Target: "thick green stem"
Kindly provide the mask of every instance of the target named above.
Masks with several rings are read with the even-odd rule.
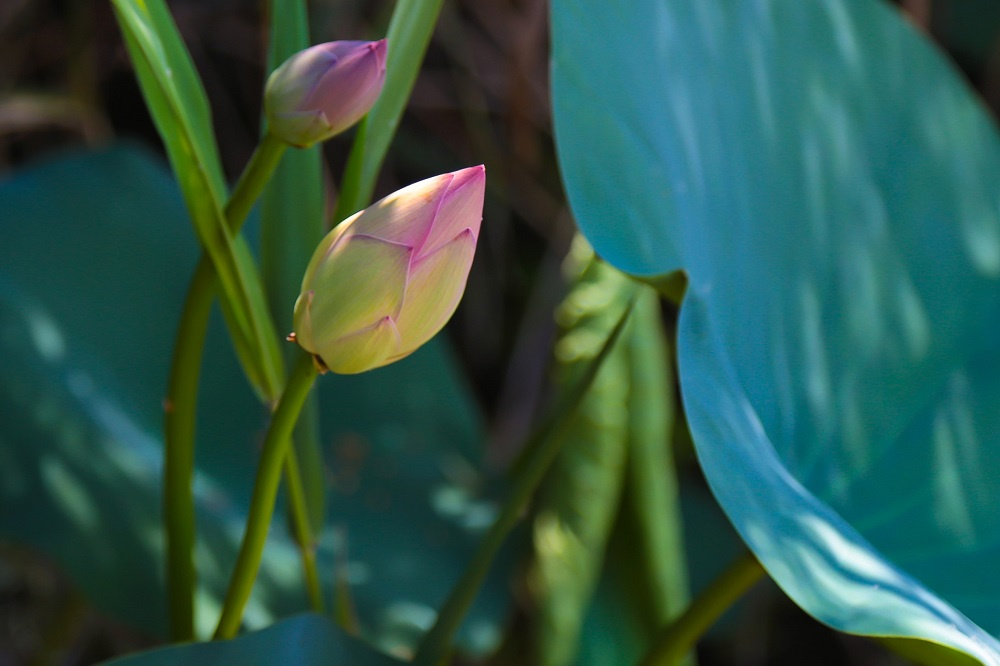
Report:
[[[195,541],[195,509],[192,491],[198,386],[203,351],[211,305],[219,282],[208,255],[203,253],[189,287],[178,328],[166,401],[164,460],[164,518],[166,534],[168,606],[172,638],[177,641],[194,640],[194,595],[196,580],[193,552]],[[285,150],[284,144],[268,133],[255,151],[236,186],[225,211],[230,232],[237,233]],[[322,598],[319,589],[314,552],[311,556],[304,547],[302,555],[310,597]],[[296,533],[312,544],[312,531],[303,507],[291,502]],[[296,474],[289,474],[289,490],[301,490],[301,481]],[[269,385],[268,400],[274,401],[280,392],[281,386]]]
[[[175,641],[189,641],[194,639],[194,593],[196,581],[193,554],[195,542],[195,509],[192,488],[194,465],[194,448],[199,372],[206,333],[214,293],[215,275],[210,262],[203,257],[194,273],[183,308],[178,328],[165,406],[164,492],[164,512],[167,566],[166,577],[171,638]]]
[[[640,666],[664,666],[676,664],[692,649],[699,638],[738,600],[763,576],[764,570],[752,553],[748,551],[736,560],[711,583],[690,605],[685,612],[665,629],[642,661]]]
[[[462,576],[442,608],[434,625],[422,641],[414,658],[414,663],[423,666],[437,666],[449,655],[452,640],[488,573],[497,553],[511,530],[517,523],[561,448],[564,441],[564,425],[592,384],[597,373],[622,331],[635,302],[634,296],[600,351],[577,384],[570,390],[526,447],[527,455],[520,461],[509,497],[503,506],[497,519],[488,531]]]
[[[318,575],[315,552],[314,521],[309,506],[297,453],[293,447],[288,453],[286,463],[286,479],[292,527],[296,542],[300,550],[306,587],[313,610],[323,612],[323,597]],[[225,211],[227,220],[235,234],[275,172],[288,145],[269,132],[264,135],[235,187]],[[269,385],[267,399],[273,403],[279,396],[282,387]]]
[[[301,470],[295,448],[293,445],[288,450],[285,461],[285,475],[290,517],[295,540],[300,550],[306,587],[312,610],[318,613],[324,613],[324,605],[322,589],[319,579],[316,558],[316,544],[305,491],[303,486]]]
[[[303,352],[296,363],[273,417],[263,445],[244,535],[239,554],[232,574],[223,609],[214,637],[221,639],[234,637],[240,627],[244,607],[250,595],[258,570],[273,515],[275,500],[280,483],[282,470],[290,445],[292,432],[303,404],[313,385],[317,374],[312,357]]]
[[[234,234],[242,225],[279,163],[287,145],[270,133],[266,133],[256,148],[235,187],[225,209],[226,222]]]

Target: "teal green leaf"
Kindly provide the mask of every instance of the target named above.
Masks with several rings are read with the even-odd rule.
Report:
[[[317,615],[302,615],[282,621],[265,629],[242,636],[234,640],[206,642],[159,649],[107,662],[111,666],[174,666],[178,664],[207,665],[271,666],[277,664],[348,664],[360,666],[391,666],[405,663],[379,653],[359,639],[348,636],[324,617]]]
[[[163,401],[173,333],[184,292],[184,277],[194,266],[197,248],[186,227],[170,223],[185,213],[176,185],[162,165],[144,151],[122,146],[101,154],[75,154],[23,171],[0,183],[4,243],[0,247],[0,361],[6,369],[0,382],[0,431],[3,479],[0,483],[0,535],[41,549],[66,571],[99,609],[153,635],[166,634],[166,601],[163,588],[163,541],[160,511]],[[239,381],[233,382],[232,359],[219,325],[211,328],[205,411],[231,415],[224,420],[202,419],[201,440],[212,444],[197,453],[201,467],[194,481],[200,538],[196,555],[204,586],[198,597],[203,631],[214,622],[240,536],[253,470],[253,437],[267,417]],[[295,574],[298,557],[288,538],[278,531],[270,546],[249,621],[256,626],[305,605]],[[225,384],[217,382],[220,359],[229,373]]]
[[[120,144],[105,152],[73,154],[24,170],[0,182],[2,242],[0,248],[0,394],[0,538],[35,546],[63,568],[98,609],[158,637],[166,634],[166,600],[163,585],[163,544],[160,517],[163,400],[172,341],[188,275],[199,251],[185,228],[168,222],[184,214],[184,203],[164,166],[146,151]],[[390,367],[355,377],[323,377],[319,381],[325,459],[321,470],[333,485],[327,530],[319,536],[319,570],[329,591],[335,570],[350,585],[364,635],[386,651],[407,652],[433,620],[433,613],[455,581],[496,512],[497,484],[478,470],[483,423],[445,345],[433,341],[411,357]],[[200,396],[195,488],[198,512],[199,628],[202,635],[213,628],[242,530],[267,411],[246,387],[218,316],[210,326]],[[306,607],[298,553],[282,519],[273,524],[262,569],[246,615],[246,628],[258,628]],[[460,637],[464,649],[481,653],[494,647],[508,606],[506,557],[487,584]]]
[[[987,663],[1000,664],[1000,580],[993,569],[1000,558],[1000,496],[994,481],[1000,474],[1000,350],[995,333],[1000,322],[1000,148],[996,128],[954,70],[893,9],[873,0],[829,2],[642,0],[628,9],[589,0],[553,0],[553,95],[559,155],[574,214],[598,253],[623,270],[649,276],[684,268],[690,281],[679,322],[678,350],[683,401],[701,464],[720,505],[773,578],[797,603],[823,622],[850,633],[918,638],[962,651]]]

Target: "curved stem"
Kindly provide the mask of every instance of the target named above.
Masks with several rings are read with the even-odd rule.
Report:
[[[196,580],[193,552],[195,541],[195,510],[192,489],[194,470],[194,446],[199,376],[211,306],[218,284],[217,275],[207,254],[203,252],[189,286],[177,331],[165,404],[164,447],[164,519],[166,535],[166,574],[171,637],[177,641],[194,640],[194,595]],[[225,209],[227,225],[234,234],[238,232],[285,150],[284,144],[268,134],[258,146],[243,172]],[[269,386],[270,400],[276,399],[280,386]],[[303,553],[304,565],[309,568],[308,557]],[[290,479],[290,488],[296,484]]]
[[[712,582],[689,606],[684,613],[664,630],[641,662],[641,666],[671,665],[677,663],[692,649],[699,638],[738,600],[763,576],[764,570],[751,552],[747,551],[735,561]]]
[[[209,316],[214,295],[215,275],[210,262],[203,257],[196,269],[189,287],[178,327],[170,374],[165,410],[164,478],[164,517],[166,536],[166,581],[171,638],[176,641],[194,640],[194,591],[196,582],[193,555],[195,540],[195,509],[192,487],[199,372]]]
[[[448,655],[453,637],[474,600],[499,550],[509,533],[523,514],[525,508],[561,449],[565,438],[563,426],[593,382],[599,369],[619,338],[636,301],[634,295],[599,353],[594,358],[581,378],[564,397],[526,446],[527,455],[520,461],[509,497],[501,509],[500,514],[479,545],[472,559],[442,608],[434,625],[421,642],[413,661],[421,666],[438,666]]]
[[[318,573],[316,557],[316,544],[300,467],[295,447],[291,446],[286,455],[284,468],[289,507],[290,519],[295,539],[300,551],[306,588],[312,610],[322,614],[324,610],[323,595]]]
[[[242,544],[230,581],[222,613],[213,638],[221,639],[234,637],[240,626],[243,610],[251,592],[258,570],[272,517],[283,466],[290,446],[291,434],[303,404],[313,385],[317,374],[312,357],[304,353],[298,359],[275,411],[263,445]]]
[[[225,208],[226,220],[230,229],[234,233],[239,230],[272,175],[287,147],[285,143],[269,132],[263,136],[242,173]]]

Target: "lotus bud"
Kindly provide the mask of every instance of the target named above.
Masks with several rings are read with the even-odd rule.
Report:
[[[373,42],[357,41],[335,41],[310,47],[292,56],[270,75],[265,89],[264,106],[270,132],[291,145],[303,148],[332,137],[359,121],[371,108],[381,92],[385,78],[386,40]]]
[[[401,189],[344,221],[323,239],[309,263],[294,310],[294,341],[314,356],[320,369],[351,375],[383,366],[409,355],[436,334],[452,316],[462,296],[475,251],[481,222],[485,187],[485,167],[477,166],[427,179]]]

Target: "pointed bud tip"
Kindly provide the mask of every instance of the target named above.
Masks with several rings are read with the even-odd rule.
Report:
[[[484,187],[485,179],[485,165],[479,165],[477,166],[469,167],[452,172],[452,179],[450,185],[450,190],[454,191],[467,185],[471,185],[480,188]]]

